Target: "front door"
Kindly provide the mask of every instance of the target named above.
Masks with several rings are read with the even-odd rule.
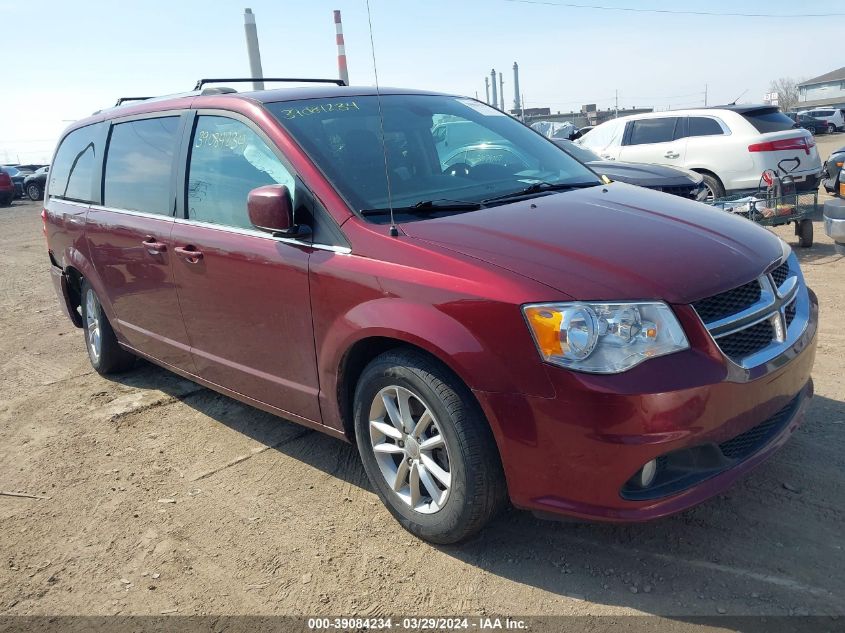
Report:
[[[132,347],[176,368],[194,372],[187,335],[180,311],[170,263],[174,255],[170,239],[174,221],[174,183],[173,170],[180,128],[180,117],[176,115],[143,118],[117,123],[112,127],[106,157],[102,205],[92,205],[89,210],[86,234],[93,262],[117,317],[116,327],[122,339]]]
[[[239,120],[222,116],[198,115],[191,138],[185,182],[185,218],[177,220],[171,236],[178,256],[172,263],[179,297],[198,375],[218,385],[309,420],[319,421],[318,386],[308,280],[309,249],[293,245],[254,229],[249,220],[246,203],[249,190],[269,184],[284,184],[291,190],[296,208],[297,193],[292,174],[254,128]]]
[[[660,117],[639,119],[627,123],[618,160],[626,162],[659,164],[670,165],[680,167],[685,163],[686,145],[687,140],[683,132],[684,120],[680,117]]]

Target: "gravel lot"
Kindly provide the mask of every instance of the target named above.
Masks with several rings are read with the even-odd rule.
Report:
[[[459,547],[434,547],[410,537],[392,519],[369,488],[353,447],[250,408],[149,365],[109,381],[91,370],[80,333],[61,315],[50,283],[37,203],[20,203],[0,211],[0,488],[49,498],[0,497],[0,614],[250,614],[417,615],[658,614],[677,620],[694,615],[739,614],[798,614],[845,615],[843,519],[845,515],[845,339],[839,320],[845,306],[845,265],[817,222],[815,247],[798,251],[808,281],[820,297],[822,318],[815,374],[816,396],[805,424],[783,450],[724,495],[680,516],[647,524],[621,526],[545,522],[519,511],[508,511],[474,541]],[[834,145],[845,144],[845,135],[819,139],[824,157]],[[790,226],[778,232],[794,244]]]

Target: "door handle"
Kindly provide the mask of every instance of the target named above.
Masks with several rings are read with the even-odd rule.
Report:
[[[158,241],[152,236],[147,235],[141,244],[147,249],[148,253],[152,255],[156,255],[160,254],[166,250],[166,244]]]
[[[679,153],[669,150],[663,155],[667,158],[673,159],[679,157]]]
[[[203,253],[190,244],[186,246],[178,246],[174,248],[174,251],[188,262],[194,264],[199,262],[203,257]]]

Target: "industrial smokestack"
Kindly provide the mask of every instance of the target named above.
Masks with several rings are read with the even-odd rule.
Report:
[[[255,17],[250,8],[246,8],[244,15],[244,24],[251,76],[254,78],[263,78],[263,73],[259,47]],[[263,81],[253,81],[253,89],[258,90],[264,90],[264,85]]]
[[[500,71],[499,75],[500,91],[499,90],[500,104],[500,110],[505,111],[505,103],[503,75]]]
[[[517,112],[521,110],[520,96],[519,77],[519,70],[517,62],[514,62],[513,67],[514,98],[514,108]]]
[[[348,87],[349,83],[349,80],[345,47],[341,18],[341,14],[340,10],[334,10],[334,19],[336,30],[336,41],[338,49],[338,63],[339,77]]]
[[[486,101],[487,104],[490,104],[490,88],[489,77],[485,77]]]
[[[492,69],[491,72],[492,96],[492,105],[494,108],[498,108],[497,89],[497,80],[496,73],[495,69]]]

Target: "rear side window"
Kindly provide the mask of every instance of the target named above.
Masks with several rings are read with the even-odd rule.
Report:
[[[171,193],[171,179],[179,125],[179,116],[143,119],[117,124],[112,129],[106,161],[103,204],[110,207],[170,216],[173,210],[173,199]]]
[[[673,141],[676,125],[679,121],[678,117],[666,117],[664,118],[655,118],[638,120],[630,123],[631,128],[628,140],[626,145],[652,144]]]
[[[706,117],[690,117],[688,122],[689,128],[689,132],[688,136],[692,137],[699,136],[721,135],[725,133],[719,123],[714,119]]]
[[[193,136],[187,186],[187,203],[188,217],[194,220],[238,228],[254,228],[248,217],[247,200],[250,191],[261,186],[279,184],[287,186],[291,196],[295,197],[294,177],[262,139],[244,123],[224,117],[212,116],[199,116]]]
[[[832,110],[816,110],[808,113],[810,116],[817,117],[829,117],[834,116],[835,112]]]
[[[764,133],[782,131],[793,129],[796,123],[788,116],[783,113],[777,108],[760,108],[762,109],[748,111],[740,114],[759,132]]]
[[[96,200],[94,193],[94,177],[102,148],[97,146],[100,137],[97,131],[101,129],[97,124],[74,130],[62,141],[54,160],[49,180],[49,196],[83,202],[92,202]]]

